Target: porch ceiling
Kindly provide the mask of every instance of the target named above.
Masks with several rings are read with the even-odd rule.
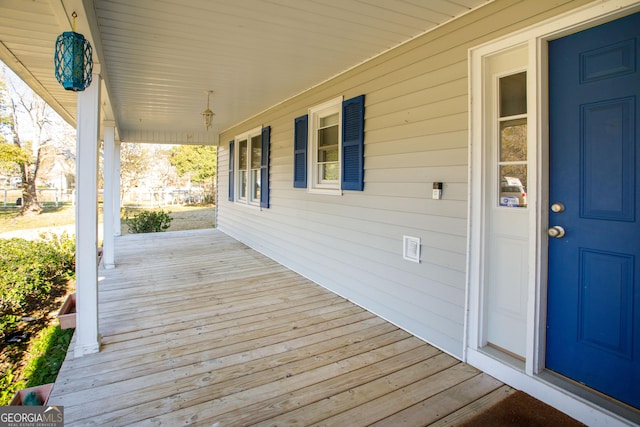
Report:
[[[76,95],[61,89],[53,75],[53,45],[58,34],[71,28],[71,13],[78,12],[77,30],[90,40],[94,49],[94,60],[100,64],[104,79],[103,112],[105,120],[115,120],[121,139],[163,142],[213,142],[218,133],[267,108],[489,1],[487,0],[288,0],[138,0],[1,0],[0,5],[0,58],[33,88],[69,122],[75,125]],[[208,90],[213,90],[210,107],[215,113],[213,129],[205,134],[200,114],[206,106]]]

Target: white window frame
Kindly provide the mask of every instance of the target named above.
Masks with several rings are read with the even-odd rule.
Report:
[[[234,199],[235,203],[249,206],[260,207],[260,199],[258,198],[254,200],[251,199],[251,190],[254,184],[254,178],[252,172],[251,165],[252,161],[251,156],[251,139],[257,136],[261,138],[262,127],[258,127],[244,133],[240,134],[235,137],[235,151],[234,155],[235,159],[235,183],[234,187],[235,195]],[[247,157],[247,166],[246,195],[246,198],[241,197],[242,193],[242,172],[240,169],[240,141],[245,140],[247,141],[246,153]],[[258,168],[257,174],[260,178],[260,168]]]
[[[308,182],[308,191],[314,193],[341,195],[342,167],[342,107],[343,97],[338,97],[324,103],[310,108],[308,114],[309,119],[308,136],[308,168],[307,172]],[[319,178],[318,151],[318,131],[320,128],[320,120],[325,117],[338,113],[338,179],[334,182],[321,182]]]

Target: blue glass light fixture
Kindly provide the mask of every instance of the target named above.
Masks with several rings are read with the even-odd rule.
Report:
[[[73,31],[64,32],[56,38],[54,60],[55,76],[58,82],[67,90],[78,91],[82,91],[91,84],[93,63],[92,62],[92,49],[89,41],[85,39],[83,35],[75,32],[75,19],[78,15],[73,11]]]

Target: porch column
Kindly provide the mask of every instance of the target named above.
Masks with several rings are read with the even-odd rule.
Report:
[[[121,236],[121,220],[120,216],[121,206],[121,200],[120,196],[121,186],[121,141],[115,141],[114,148],[114,178],[112,190],[113,192],[114,208],[113,212],[114,212],[113,222],[114,226],[114,236]]]
[[[83,91],[78,93],[77,106],[76,188],[76,332],[75,357],[98,352],[100,348],[100,340],[98,326],[98,278],[97,269],[98,193],[97,184],[101,78],[98,64],[94,64],[92,82],[90,86]]]
[[[103,129],[104,153],[104,172],[103,205],[103,264],[105,268],[110,269],[115,267],[115,263],[114,236],[115,238],[114,228],[115,224],[114,219],[115,211],[114,194],[113,187],[116,181],[115,172],[115,122],[103,122]]]

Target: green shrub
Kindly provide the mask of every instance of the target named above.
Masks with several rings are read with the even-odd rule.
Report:
[[[29,308],[34,309],[44,306],[46,302],[65,292],[67,281],[74,276],[75,268],[75,241],[65,233],[61,236],[46,236],[46,240],[29,241],[24,239],[0,239],[0,335],[13,326],[16,321],[16,316],[23,316]]]
[[[169,214],[172,212],[158,211],[142,211],[130,218],[126,218],[126,222],[130,233],[139,233],[162,232],[167,230],[170,226],[172,218]]]
[[[65,231],[60,235],[50,232],[40,233],[40,238],[42,239],[52,246],[60,257],[60,261],[64,264],[64,267],[74,269],[75,259],[75,240],[74,236],[69,236]]]

